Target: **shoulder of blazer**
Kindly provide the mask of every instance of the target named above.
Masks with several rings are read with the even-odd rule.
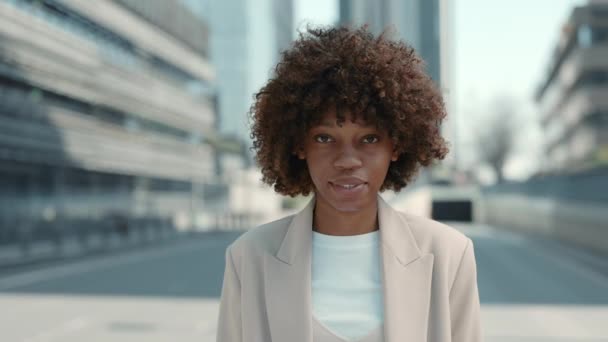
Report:
[[[470,241],[468,237],[456,229],[448,225],[426,217],[416,215],[401,211],[397,211],[407,223],[422,253],[431,253],[435,255],[436,262],[447,263],[450,269],[456,269]]]
[[[247,257],[263,253],[276,254],[282,242],[291,221],[295,215],[294,214],[255,227],[245,232],[241,235],[228,247],[231,251],[235,259],[240,259],[243,255]]]

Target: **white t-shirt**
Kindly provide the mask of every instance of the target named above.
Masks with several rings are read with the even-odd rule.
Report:
[[[380,234],[377,230],[370,233],[350,236],[335,236],[323,234],[313,231],[312,246],[312,296],[313,316],[337,335],[347,340],[355,340],[365,336],[384,322],[383,294],[380,249]]]

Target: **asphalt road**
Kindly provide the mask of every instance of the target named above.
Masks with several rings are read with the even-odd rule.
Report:
[[[214,341],[218,305],[224,266],[224,252],[227,245],[237,237],[238,232],[201,235],[185,240],[107,255],[89,257],[85,259],[46,264],[0,274],[0,341],[24,341]],[[585,342],[608,341],[608,257],[596,254],[560,243],[478,225],[452,224],[473,239],[478,267],[478,280],[482,310],[482,326],[486,341],[557,342],[568,341]]]

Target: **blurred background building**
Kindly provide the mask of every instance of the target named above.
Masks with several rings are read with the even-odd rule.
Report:
[[[254,95],[266,83],[279,59],[281,51],[289,47],[293,39],[293,31],[294,11],[293,0],[227,0],[223,1],[205,0],[181,0],[194,15],[209,23],[211,33],[209,37],[210,59],[216,71],[217,80],[215,84],[216,95],[217,125],[218,132],[232,141],[237,141],[242,145],[241,154],[225,153],[218,158],[220,175],[229,185],[226,199],[225,210],[238,216],[256,217],[258,221],[279,216],[282,211],[283,199],[271,189],[260,182],[261,174],[253,162],[252,142],[249,131],[248,112],[254,100]]]
[[[209,22],[212,32],[210,39],[211,60],[215,67],[217,79],[219,121],[218,125],[220,132],[243,141],[247,146],[251,145],[247,114],[253,102],[253,96],[267,81],[279,59],[280,52],[289,47],[293,39],[293,31],[294,11],[293,0],[227,0],[223,1],[199,0],[182,0],[197,15]],[[239,169],[252,165],[252,154],[247,150],[246,165],[237,165],[244,160],[225,160],[221,162],[231,166],[224,169]]]
[[[368,24],[375,34],[392,24],[398,37],[413,46],[425,62],[429,73],[441,88],[449,114],[443,128],[451,149],[448,158],[401,191],[381,194],[395,209],[441,221],[469,236],[475,247],[484,341],[608,341],[608,295],[608,171],[607,140],[608,0],[509,0],[0,0],[0,341],[117,341],[151,340],[214,341],[227,246],[248,229],[300,210],[309,197],[283,198],[261,182],[259,171],[252,162],[246,116],[255,94],[271,74],[280,54],[307,25]]]
[[[218,180],[219,166],[217,161],[223,154],[242,155],[243,143],[219,134],[215,87],[216,74],[209,57],[209,25],[175,2],[118,0],[85,1],[69,0],[2,0],[0,4],[0,204],[0,241],[62,235],[72,231],[133,227],[143,223],[185,228],[195,227],[199,213],[215,210],[225,201],[228,186]]]
[[[608,1],[592,1],[585,5],[574,8],[570,17],[561,30],[559,40],[546,69],[546,74],[540,85],[535,97],[541,112],[541,121],[545,137],[545,157],[542,167],[543,172],[572,171],[590,168],[599,164],[608,164]]]

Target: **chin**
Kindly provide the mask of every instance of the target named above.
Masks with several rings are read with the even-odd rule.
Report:
[[[371,199],[366,197],[349,200],[346,200],[332,197],[331,194],[321,194],[323,201],[336,210],[342,212],[348,213],[352,213],[360,211],[367,207],[368,204],[372,202]]]
[[[332,205],[337,211],[352,213],[362,211],[363,207],[359,205],[350,205],[346,203],[332,203]]]

